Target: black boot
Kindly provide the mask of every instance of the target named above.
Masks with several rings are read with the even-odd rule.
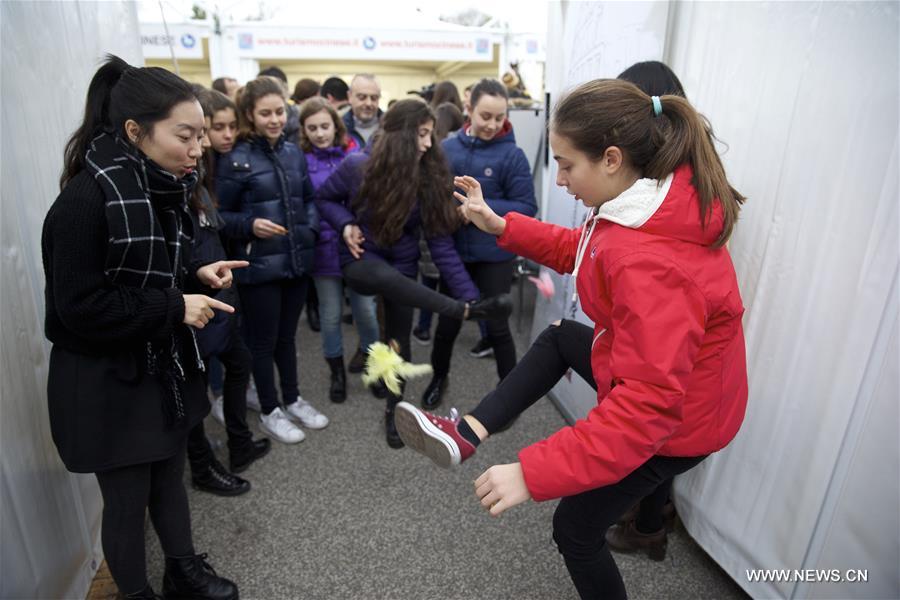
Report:
[[[362,373],[365,369],[367,361],[368,355],[365,350],[357,349],[348,366],[348,371],[353,374]]]
[[[385,419],[385,424],[386,440],[389,447],[396,449],[402,448],[404,444],[397,431],[394,418],[395,410],[396,405],[402,400],[402,396],[398,396],[389,392],[386,400]]]
[[[142,590],[124,595],[120,597],[126,600],[162,600],[162,597],[156,594],[148,582]]]
[[[212,600],[238,600],[239,595],[237,586],[230,580],[217,576],[214,569],[206,561],[207,554],[202,554],[183,557],[165,557],[165,571],[163,581],[163,594],[167,600],[207,599]]]
[[[346,373],[345,375],[343,356],[333,358],[325,358],[331,370],[329,397],[332,402],[337,403],[343,403],[346,399]]]
[[[320,332],[321,330],[320,317],[318,307],[318,305],[307,304],[307,318],[308,324],[311,330],[315,332]]]
[[[447,376],[439,376],[435,375],[427,387],[422,397],[421,404],[423,409],[432,411],[441,405],[448,383]]]
[[[506,319],[511,315],[513,307],[512,300],[508,294],[500,294],[500,295],[489,297],[470,304],[468,313],[467,320],[495,320]]]
[[[192,483],[194,488],[203,491],[222,496],[236,496],[248,492],[251,486],[249,482],[227,471],[216,459],[212,458],[207,466],[192,473]]]
[[[244,471],[256,460],[266,455],[271,450],[271,441],[267,438],[261,438],[259,439],[250,441],[244,450],[230,452],[229,465],[231,473],[240,473]]]

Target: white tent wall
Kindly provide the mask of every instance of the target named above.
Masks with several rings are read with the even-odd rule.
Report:
[[[49,346],[43,335],[43,276],[40,245],[41,227],[47,210],[57,194],[65,141],[81,121],[88,84],[104,53],[113,52],[132,64],[143,64],[135,5],[123,2],[31,2],[5,1],[0,4],[0,26],[2,30],[2,161],[2,217],[0,225],[3,281],[0,320],[2,327],[2,378],[0,402],[0,584],[0,598],[84,598],[101,557],[99,545],[101,501],[94,476],[68,474],[61,462],[50,437],[46,398],[46,383]]]
[[[730,246],[747,311],[744,320],[747,339],[750,397],[745,423],[733,444],[676,481],[676,500],[688,531],[752,596],[766,598],[898,598],[900,553],[900,449],[898,445],[898,263],[898,196],[898,44],[900,37],[900,5],[893,2],[707,2],[589,3],[550,3],[550,25],[565,46],[548,54],[547,84],[555,102],[561,91],[594,77],[614,77],[632,61],[664,59],[680,77],[690,99],[713,122],[731,183],[749,198]],[[808,569],[867,570],[868,582],[749,582],[746,569]],[[573,417],[582,417],[596,400],[592,391],[576,376],[554,388],[554,399]],[[548,167],[547,220],[577,226],[584,214],[563,191],[554,188],[555,166]],[[557,277],[557,298],[537,304],[534,335],[552,320],[569,315],[570,277]]]

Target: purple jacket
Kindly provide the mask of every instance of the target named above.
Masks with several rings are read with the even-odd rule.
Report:
[[[312,275],[341,277],[338,245],[339,236],[323,217],[320,222],[319,238],[315,248],[315,260]],[[350,149],[344,150],[340,147],[332,147],[325,149],[315,148],[310,152],[305,153],[308,171],[313,188],[317,190],[321,187],[338,166],[349,153],[356,151],[357,147],[353,145]]]
[[[329,223],[336,232],[341,232],[346,225],[352,223],[359,225],[365,238],[362,260],[384,260],[406,276],[416,277],[420,252],[418,243],[421,221],[418,202],[414,207],[404,226],[401,237],[391,246],[387,248],[376,245],[373,234],[366,221],[360,221],[352,211],[351,204],[358,194],[362,183],[365,165],[369,157],[367,153],[356,153],[347,157],[338,167],[330,178],[317,190],[316,201],[323,219]],[[458,255],[451,235],[426,239],[434,263],[456,299],[466,301],[478,300],[479,293]],[[345,265],[355,260],[339,234],[340,265]]]

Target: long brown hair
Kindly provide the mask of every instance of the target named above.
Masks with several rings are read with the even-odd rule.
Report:
[[[307,99],[300,105],[299,112],[300,135],[299,140],[301,149],[307,153],[313,151],[313,145],[307,136],[304,125],[305,120],[311,116],[316,114],[323,110],[327,111],[332,120],[335,131],[335,136],[332,145],[346,150],[349,144],[346,127],[343,121],[340,117],[337,112],[327,100],[319,96],[315,96]]]
[[[618,80],[594,80],[578,86],[558,103],[551,118],[550,128],[558,135],[565,137],[579,150],[593,160],[599,160],[608,147],[619,147],[634,166],[647,178],[663,179],[684,163],[692,164],[693,184],[699,195],[701,225],[706,226],[715,202],[719,202],[723,210],[724,228],[713,247],[721,247],[729,240],[745,198],[728,183],[723,165],[713,143],[714,137],[710,124],[685,98],[675,95],[660,96],[662,114],[655,117],[651,97],[630,82]]]
[[[256,79],[249,81],[241,90],[237,99],[239,131],[238,135],[239,139],[245,139],[254,134],[255,130],[252,122],[247,113],[252,113],[257,101],[265,96],[272,94],[278,95],[285,100],[284,87],[280,80],[270,76],[261,76]]]
[[[424,101],[417,99],[404,99],[395,103],[384,115],[381,129],[373,143],[370,158],[365,166],[364,177],[359,196],[353,201],[356,213],[365,212],[377,245],[389,247],[400,238],[410,212],[418,199],[426,237],[451,234],[460,224],[452,194],[451,178],[442,149],[432,136],[432,147],[419,158],[418,153],[418,128],[429,121],[435,122],[434,113]]]

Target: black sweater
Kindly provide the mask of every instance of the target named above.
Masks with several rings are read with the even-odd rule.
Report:
[[[143,345],[147,340],[165,340],[183,320],[185,308],[181,289],[139,288],[110,283],[104,272],[108,243],[108,232],[105,211],[105,197],[99,185],[85,170],[69,182],[51,207],[44,222],[42,238],[42,252],[46,283],[45,335],[53,343],[71,351],[92,355],[109,354]],[[190,264],[190,250],[185,248],[189,277],[185,279],[185,286],[205,291],[193,277],[200,264]]]

